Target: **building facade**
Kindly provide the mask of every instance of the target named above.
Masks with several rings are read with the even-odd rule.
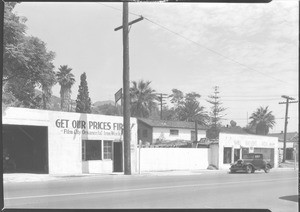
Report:
[[[298,147],[299,141],[299,137],[297,132],[289,132],[287,133],[286,134],[286,160],[294,160],[296,156],[297,161],[299,152]],[[279,160],[282,161],[283,157],[284,139],[284,133],[282,132],[280,133],[274,133],[270,134],[270,136],[279,138],[278,139],[279,143],[278,149],[279,147]]]
[[[210,144],[210,156],[209,160],[211,164],[215,166],[219,169],[229,169],[231,163],[233,163],[239,159],[242,159],[243,154],[250,153],[261,153],[264,155],[264,159],[268,160],[272,165],[273,167],[278,168],[278,139],[275,137],[254,135],[244,132],[240,131],[239,134],[236,130],[232,130],[232,132],[228,129],[220,132],[218,140]]]
[[[123,117],[76,113],[17,108],[6,108],[3,112],[3,145],[4,149],[10,156],[16,165],[16,172],[35,172],[56,174],[102,173],[119,172],[123,171],[123,152],[122,129]],[[136,119],[132,118],[130,121],[131,125],[131,162],[132,173],[136,172],[137,123]]]
[[[3,152],[10,157],[10,164],[15,164],[14,172],[58,174],[104,173],[122,172],[124,159],[123,150],[123,138],[122,129],[123,117],[52,111],[9,107],[2,111]],[[194,141],[195,132],[194,123],[180,122],[157,121],[131,118],[131,173],[137,172],[139,167],[144,171],[161,170],[206,169],[209,165],[213,165],[220,169],[229,169],[231,163],[242,157],[243,154],[250,152],[262,152],[265,159],[269,160],[277,168],[278,154],[278,138],[266,136],[249,135],[242,131],[222,130],[217,140],[202,148],[147,148],[137,149],[138,138],[144,142],[152,144],[159,142],[175,141],[179,140],[188,141]],[[206,129],[198,125],[198,141],[206,136]]]
[[[153,120],[149,119],[139,118],[138,121],[138,139],[145,143],[154,144],[160,142],[165,142],[178,140],[187,141],[195,141],[195,123],[193,122],[174,121],[158,120]],[[198,124],[197,129],[198,140],[206,137],[206,127],[200,126]]]

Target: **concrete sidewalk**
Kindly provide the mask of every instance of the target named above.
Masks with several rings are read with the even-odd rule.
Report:
[[[62,175],[40,174],[22,173],[11,173],[3,174],[3,184],[10,183],[34,182],[40,182],[60,180],[67,180],[86,177],[102,177],[123,176],[128,176],[130,175],[124,175],[123,171],[118,173],[112,173],[90,174],[80,174],[72,175],[68,174]],[[146,176],[179,176],[190,175],[213,174],[225,174],[229,173],[229,170],[214,170],[203,169],[199,170],[180,170],[162,171],[142,172],[141,174],[137,173],[133,173],[131,176],[137,176],[141,177]],[[271,172],[286,171],[299,171],[292,168],[278,168],[274,169],[271,169]]]

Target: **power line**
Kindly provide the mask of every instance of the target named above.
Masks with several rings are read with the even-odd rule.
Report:
[[[289,84],[291,84],[287,82],[264,73],[250,67],[245,65],[238,61],[222,54],[216,51],[201,44],[186,37],[160,24],[151,20],[148,18],[143,16],[145,20],[162,28],[167,31],[180,37],[190,42],[207,50],[226,59],[239,65],[247,69],[251,70],[260,74],[268,77],[281,82],[284,83]],[[121,11],[120,9],[110,6],[100,3],[100,4],[113,9]],[[131,12],[129,12],[130,14],[141,17],[142,16]]]
[[[236,120],[247,120],[247,118],[225,118],[229,120],[229,119]],[[282,117],[279,117],[281,118],[273,118],[276,120],[282,119],[281,120],[286,118]],[[299,117],[297,117],[288,117],[288,119],[295,119]],[[249,119],[249,118],[248,117],[248,119]]]
[[[272,98],[270,99],[237,99],[233,100],[223,99],[221,100],[225,102],[230,101],[272,101],[276,100],[276,101],[280,98]]]
[[[278,79],[262,72],[256,70],[241,63],[236,60],[235,60],[216,51],[201,44],[186,37],[178,33],[171,30],[166,27],[151,20],[145,17],[144,16],[145,20],[146,20],[164,29],[169,32],[174,34],[180,37],[197,45],[220,56],[237,64],[245,68],[256,72],[266,76],[274,79],[281,82],[289,84],[288,82]]]
[[[100,3],[102,2],[96,2],[104,6],[118,11],[122,12],[122,9],[117,8],[106,4]],[[130,12],[127,13],[137,16],[141,17],[140,16],[142,15],[140,15]]]
[[[272,95],[258,96],[254,95],[250,96],[242,95],[244,96],[237,96],[231,95],[233,96],[220,96],[220,98],[225,98],[229,97],[236,98],[249,98],[247,97],[251,98],[255,97],[253,98],[259,97],[257,98],[261,97],[262,98],[268,97],[272,98],[270,97],[274,98],[278,97],[279,100],[281,98],[277,96],[280,96],[278,95]],[[292,94],[294,95],[290,95],[293,96],[298,96],[298,94]]]

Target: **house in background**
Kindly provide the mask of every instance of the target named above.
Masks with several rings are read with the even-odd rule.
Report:
[[[298,159],[298,145],[299,141],[298,132],[290,132],[286,133],[286,160],[294,160],[294,155],[293,153],[295,147],[297,154],[297,161]],[[284,136],[284,133],[282,132],[280,133],[273,133],[268,135],[270,136],[279,138],[278,139],[279,143],[278,147],[279,149],[279,153],[280,161],[282,161],[283,157]]]
[[[195,141],[195,123],[193,122],[176,121],[156,120],[142,118],[138,118],[138,140],[141,140],[144,144],[148,143],[153,144],[160,142],[164,142],[180,140],[185,141]],[[206,133],[207,127],[199,125],[197,127],[198,140],[206,137]]]

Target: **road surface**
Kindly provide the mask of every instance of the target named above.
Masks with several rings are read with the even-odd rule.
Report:
[[[229,173],[174,176],[145,176],[133,175],[129,176],[121,175],[82,177],[45,182],[15,183],[4,184],[4,204],[5,208],[53,208],[75,209],[140,208],[211,208],[252,208],[269,209],[276,212],[294,212],[298,211],[298,172],[294,171],[271,172],[267,174],[260,171],[253,174],[229,174]]]

